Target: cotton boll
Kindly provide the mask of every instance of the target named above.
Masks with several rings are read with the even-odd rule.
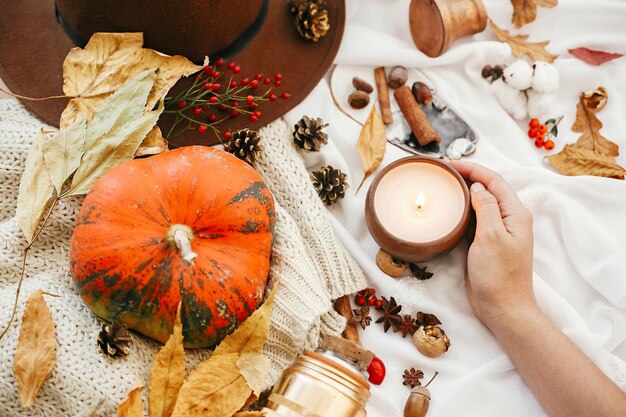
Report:
[[[505,68],[503,74],[503,79],[506,84],[518,90],[525,90],[531,87],[533,76],[533,71],[530,65],[525,60],[518,60],[511,65]]]
[[[531,118],[539,118],[546,115],[550,114],[553,110],[554,103],[556,102],[556,94],[544,94],[537,92],[532,89],[526,91],[528,98],[528,113]]]
[[[548,94],[555,93],[559,87],[559,73],[555,66],[543,61],[536,61],[533,65],[533,70],[532,89],[539,93]]]
[[[518,120],[525,118],[527,113],[527,101],[526,96],[523,91],[518,90],[508,85],[500,79],[498,79],[492,83],[491,87],[496,99],[505,111],[515,119]]]

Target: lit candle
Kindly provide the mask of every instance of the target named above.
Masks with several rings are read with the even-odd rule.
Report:
[[[371,233],[381,248],[397,258],[415,262],[428,260],[433,256],[449,250],[458,243],[466,229],[469,218],[469,191],[462,177],[449,165],[441,161],[420,157],[408,157],[395,162],[386,167],[374,180],[368,194],[366,206],[366,220]]]

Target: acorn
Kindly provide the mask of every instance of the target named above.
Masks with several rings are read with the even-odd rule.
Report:
[[[396,278],[402,276],[406,270],[408,265],[405,261],[400,260],[393,257],[382,249],[380,249],[376,256],[376,263],[380,270],[390,276]]]
[[[432,90],[427,85],[423,83],[418,81],[413,84],[411,89],[413,94],[415,98],[418,103],[426,105],[432,101]]]
[[[355,109],[361,109],[365,107],[369,104],[370,100],[369,94],[364,91],[356,90],[350,94],[348,98],[348,102],[351,107]]]
[[[353,85],[356,90],[359,90],[369,94],[373,92],[373,87],[370,83],[363,79],[358,77],[353,77],[352,82]]]
[[[429,409],[429,404],[431,399],[431,395],[427,387],[434,379],[439,374],[436,372],[429,382],[424,386],[419,385],[412,388],[405,404],[404,413],[404,417],[424,417]]]

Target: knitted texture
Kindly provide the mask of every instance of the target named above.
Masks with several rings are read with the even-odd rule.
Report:
[[[160,348],[160,344],[135,333],[129,357],[112,361],[100,353],[95,342],[102,322],[87,309],[78,294],[69,273],[69,243],[82,198],[60,200],[28,255],[25,277],[15,320],[0,344],[0,417],[71,416],[102,401],[98,416],[114,416],[118,405],[139,379],[148,384],[152,360]],[[300,157],[288,142],[291,133],[284,121],[278,120],[261,132],[269,150],[261,156],[260,170],[276,200],[276,223],[269,284],[278,286],[271,318],[270,331],[263,352],[273,360],[267,386],[271,385],[303,349],[313,349],[318,345],[320,334],[338,334],[345,326],[345,320],[332,310],[332,299],[366,286],[362,272],[338,241],[325,218],[324,209],[314,191]],[[14,216],[19,184],[26,157],[34,139],[42,125],[15,100],[0,100],[0,251],[0,324],[5,324],[13,304],[25,242]],[[57,349],[57,362],[31,408],[21,410],[13,367],[13,360],[26,298],[37,288],[60,297],[45,297],[56,325]],[[210,356],[210,350],[199,349],[186,351],[187,370],[191,371],[198,363]]]

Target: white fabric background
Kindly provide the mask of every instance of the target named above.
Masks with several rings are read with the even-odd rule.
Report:
[[[439,95],[454,107],[478,131],[480,138],[476,153],[469,158],[504,175],[534,215],[535,248],[534,277],[536,294],[543,309],[599,366],[625,389],[626,327],[626,274],[622,263],[626,260],[626,182],[593,177],[566,177],[556,173],[543,159],[547,152],[536,149],[527,136],[527,121],[517,123],[500,108],[479,72],[485,64],[510,63],[509,47],[497,41],[489,27],[483,33],[457,41],[442,57],[429,59],[413,46],[408,25],[409,0],[348,0],[346,31],[335,63],[341,65],[361,65],[371,69],[380,65],[403,65],[420,69],[434,83]],[[412,366],[423,369],[428,378],[435,370],[441,373],[430,387],[433,398],[428,416],[544,416],[542,409],[487,329],[473,316],[463,285],[466,245],[446,256],[427,263],[436,276],[422,285],[414,280],[396,281],[377,270],[374,259],[377,248],[364,223],[363,208],[368,181],[358,195],[353,194],[363,172],[355,147],[361,127],[334,108],[327,82],[323,81],[303,103],[286,115],[286,120],[293,125],[302,115],[318,116],[328,123],[331,142],[319,153],[305,156],[309,170],[326,162],[347,172],[353,186],[342,203],[328,211],[331,220],[344,244],[365,270],[368,280],[381,295],[398,297],[411,313],[419,309],[438,315],[452,342],[451,350],[438,359],[427,359],[414,348],[410,340],[395,334],[383,334],[381,326],[373,324],[362,335],[363,344],[382,358],[387,367],[387,378],[381,386],[373,386],[367,415],[375,417],[400,417],[409,389],[402,385],[401,371]],[[537,21],[513,33],[531,34],[531,41],[550,40],[549,50],[562,56],[554,62],[560,72],[561,86],[552,116],[564,115],[556,150],[578,138],[570,129],[579,92],[605,85],[610,95],[607,107],[597,116],[605,123],[601,133],[619,144],[626,154],[626,117],[626,57],[595,68],[568,55],[567,49],[583,46],[610,51],[626,52],[626,1],[561,0],[555,9],[539,9]],[[511,29],[512,5],[506,0],[485,0],[489,15],[499,26]],[[407,154],[389,145],[383,165]],[[626,166],[625,155],[616,159]],[[571,381],[581,385],[587,381]]]

